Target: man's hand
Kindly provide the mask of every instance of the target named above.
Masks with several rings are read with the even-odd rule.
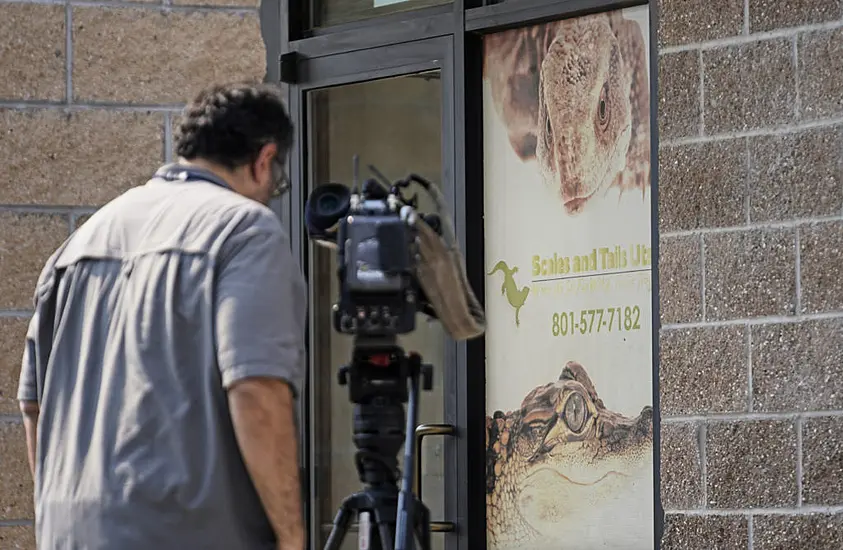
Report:
[[[28,455],[28,459],[33,480],[35,479],[35,475],[37,431],[37,425],[40,409],[38,402],[34,401],[20,401],[20,409],[23,416],[23,421],[26,435]]]
[[[282,380],[263,378],[249,378],[236,383],[227,391],[234,428],[243,457],[278,539],[278,550],[305,550],[305,535],[301,507],[301,491],[299,479],[297,434],[294,419],[294,399],[289,386]]]

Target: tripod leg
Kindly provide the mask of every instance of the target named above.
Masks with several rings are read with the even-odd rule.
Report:
[[[414,503],[415,513],[415,523],[414,528],[420,544],[420,550],[431,550],[430,513],[426,505],[416,498]]]
[[[378,543],[378,537],[372,537],[370,516],[372,515],[370,511],[360,511],[358,514],[358,550],[378,550],[373,547],[373,542]]]
[[[334,525],[323,550],[339,550],[347,531],[351,518],[351,510],[347,499],[341,505],[336,515],[333,523]]]
[[[380,546],[382,550],[393,550],[394,546],[395,534],[394,529],[389,529],[392,522],[391,514],[386,513],[387,511],[377,506],[373,506],[373,514],[377,525],[380,542]]]
[[[413,535],[413,529],[415,522],[414,502],[416,501],[412,488],[412,475],[414,470],[415,446],[416,441],[414,435],[418,413],[419,378],[421,366],[421,357],[416,354],[411,354],[410,361],[410,388],[408,400],[404,448],[405,446],[404,469],[401,487],[399,494],[396,524],[396,531],[395,544],[396,550],[412,550],[414,546]]]

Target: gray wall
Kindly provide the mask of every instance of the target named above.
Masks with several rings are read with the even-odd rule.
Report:
[[[665,0],[659,29],[660,189],[662,348],[662,492],[667,513],[665,549],[703,549],[840,548],[843,543],[843,284],[839,281],[843,266],[843,23],[840,1]]]

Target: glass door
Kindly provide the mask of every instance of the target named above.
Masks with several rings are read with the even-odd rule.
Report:
[[[307,81],[291,88],[291,107],[299,116],[300,148],[291,165],[303,184],[293,198],[293,226],[301,226],[298,216],[308,195],[318,185],[330,182],[353,185],[353,155],[359,155],[360,180],[375,176],[367,169],[370,164],[392,181],[414,172],[434,182],[453,205],[453,123],[450,79],[451,38],[439,38],[389,47],[389,52],[372,50],[302,61],[300,68]],[[305,457],[309,487],[310,548],[323,549],[335,515],[345,497],[363,488],[353,459],[357,449],[352,440],[352,406],[347,387],[338,384],[337,370],[350,360],[353,340],[332,330],[331,307],[338,295],[335,251],[310,243],[302,230],[300,240],[310,291],[310,318],[308,390],[302,412],[306,434]],[[407,353],[417,350],[434,367],[433,390],[420,392],[418,418],[422,433],[446,434],[417,441],[417,464],[423,499],[434,523],[433,549],[445,549],[452,526],[447,521],[456,494],[446,494],[450,486],[447,455],[453,452],[446,421],[455,406],[444,397],[452,392],[454,345],[439,324],[419,316],[416,332],[398,338]],[[344,538],[343,550],[358,548],[356,523]],[[421,188],[417,189],[420,211],[433,212],[435,207]],[[398,458],[403,473],[403,448]]]

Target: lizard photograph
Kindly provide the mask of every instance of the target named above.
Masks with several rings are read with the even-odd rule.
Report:
[[[620,194],[633,189],[643,201],[650,184],[650,123],[648,58],[644,34],[639,24],[614,11],[567,19],[529,27],[514,29],[488,36],[484,43],[484,79],[488,82],[495,110],[505,125],[512,150],[522,162],[536,162],[544,184],[556,190],[567,215],[580,213],[590,202],[607,197],[607,190],[614,189]]]

